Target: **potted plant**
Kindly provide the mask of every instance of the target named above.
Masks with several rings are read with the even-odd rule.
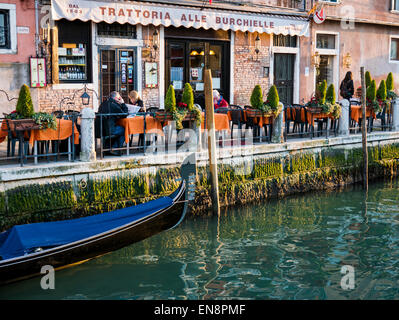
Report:
[[[21,88],[19,93],[18,102],[17,100],[16,110],[5,116],[11,121],[8,122],[11,130],[26,130],[43,129],[50,128],[55,129],[57,128],[57,124],[55,116],[42,112],[35,113],[34,111],[32,99],[30,93],[29,87],[24,84]]]
[[[173,120],[172,114],[177,111],[176,110],[176,101],[174,87],[170,85],[166,94],[164,102],[165,109],[156,111],[155,116],[155,118],[161,121],[172,120]]]
[[[315,94],[311,99],[306,105],[307,108],[312,109],[313,112],[324,112],[323,107],[325,105],[327,90],[327,82],[328,81],[324,80],[316,86],[316,90]]]
[[[341,113],[341,107],[336,101],[336,96],[334,84],[330,84],[327,88],[327,81],[325,80],[319,84],[316,89],[316,93],[314,97],[306,104],[306,107],[310,109],[314,112],[320,113],[324,113],[332,116],[336,119],[340,117]]]
[[[283,109],[283,106],[281,102],[280,104],[279,97],[277,88],[274,84],[270,89],[267,96],[267,101],[263,104],[265,109],[269,110],[269,113],[272,113],[275,118],[278,116]]]
[[[387,95],[387,99],[391,101],[396,99],[398,96],[394,91],[394,80],[392,72],[390,72],[387,77],[386,83]]]
[[[247,114],[250,116],[259,116],[263,115],[264,106],[262,89],[260,85],[256,85],[253,90],[250,98],[250,102],[252,109],[247,109]]]
[[[376,84],[375,80],[372,80],[366,92],[366,105],[367,107],[372,109],[374,112],[375,113],[381,112],[381,110],[382,110],[380,105],[377,101],[377,91]]]
[[[202,118],[202,114],[201,110],[194,106],[194,99],[193,90],[190,84],[186,83],[183,91],[182,98],[181,102],[178,104],[178,108],[181,114],[185,114],[185,120],[194,120],[196,124],[197,127],[201,126]]]

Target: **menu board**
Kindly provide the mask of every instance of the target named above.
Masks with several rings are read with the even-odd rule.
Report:
[[[158,64],[155,62],[146,62],[145,65],[145,84],[146,88],[156,88],[158,85]]]
[[[40,87],[45,87],[46,85],[46,62],[45,58],[30,58],[30,78],[31,82],[30,86],[33,88]]]

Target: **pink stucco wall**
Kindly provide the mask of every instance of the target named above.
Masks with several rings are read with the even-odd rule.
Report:
[[[35,19],[34,0],[26,0],[22,1],[16,0],[1,0],[1,3],[12,4],[16,4],[16,26],[29,27],[29,34],[17,34],[17,54],[0,54],[0,63],[29,63],[29,56],[35,56]]]
[[[301,63],[300,92],[300,100],[308,101],[315,88],[315,78],[314,69],[310,64],[310,55],[315,51],[316,32],[332,32],[337,33],[339,40],[338,54],[335,59],[338,59],[339,67],[338,76],[339,82],[334,84],[338,86],[348,70],[352,71],[354,79],[355,88],[360,86],[360,69],[363,65],[366,71],[370,71],[372,76],[376,81],[378,86],[380,81],[386,78],[389,72],[393,72],[397,93],[399,93],[399,62],[390,62],[390,46],[391,36],[399,36],[399,27],[393,26],[386,26],[377,24],[363,23],[354,23],[354,29],[342,29],[340,21],[327,21],[320,25],[312,24],[311,38],[301,38]],[[345,68],[342,63],[344,55],[349,52],[352,57],[352,64],[350,69]],[[310,67],[310,74],[306,78],[304,71],[306,67]]]

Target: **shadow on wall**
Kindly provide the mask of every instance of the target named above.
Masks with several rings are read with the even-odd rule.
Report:
[[[0,89],[6,91],[9,99],[18,98],[20,89],[23,84],[27,84],[29,86],[30,82],[29,69],[29,64],[19,63],[8,63],[4,64],[0,64]],[[14,110],[18,99],[14,99],[8,102],[7,96],[2,92],[0,92],[0,117],[2,117],[4,113],[9,113]],[[38,108],[37,90],[31,88],[31,93],[34,104],[35,110]]]

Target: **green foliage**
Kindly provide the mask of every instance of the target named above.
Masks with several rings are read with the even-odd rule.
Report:
[[[387,99],[387,89],[385,80],[382,80],[380,83],[379,87],[377,91],[376,96],[379,100],[384,101]]]
[[[270,89],[267,96],[267,102],[273,111],[277,110],[279,106],[279,97],[277,89],[275,85],[273,85]]]
[[[387,91],[393,91],[394,89],[394,80],[392,72],[390,72],[387,77],[386,82],[386,87]]]
[[[263,103],[263,95],[262,90],[260,85],[256,85],[253,90],[251,95],[250,100],[251,106],[255,109],[262,109]]]
[[[366,87],[367,89],[370,85],[372,81],[371,75],[369,71],[366,71],[365,76],[365,81]]]
[[[328,81],[324,80],[317,86],[316,93],[316,97],[320,105],[321,103],[321,105],[325,104],[326,100],[327,86],[327,82]]]
[[[182,103],[183,103],[187,105],[187,109],[191,111],[193,108],[194,104],[194,100],[193,91],[191,85],[188,83],[186,83],[182,94]]]
[[[30,118],[33,116],[34,112],[33,104],[31,96],[29,87],[25,84],[21,87],[19,94],[19,96],[16,108],[17,113],[23,118]]]
[[[33,114],[32,119],[39,125],[39,129],[45,129],[50,128],[56,130],[57,128],[57,121],[55,116],[48,113],[40,112],[38,112]]]
[[[368,99],[371,103],[372,102],[376,100],[377,89],[376,88],[376,84],[375,80],[372,80],[370,84],[367,88],[366,95],[367,101]]]
[[[394,87],[394,80],[392,72],[390,72],[387,77],[386,83],[387,91],[387,99],[392,100],[396,99],[398,97],[396,93],[394,92],[395,88]]]
[[[330,85],[327,90],[326,97],[326,101],[332,104],[335,104],[336,102],[336,96],[334,84],[330,84]]]
[[[165,110],[168,112],[172,112],[176,111],[176,101],[174,87],[171,85],[170,85],[166,94],[165,99]]]

